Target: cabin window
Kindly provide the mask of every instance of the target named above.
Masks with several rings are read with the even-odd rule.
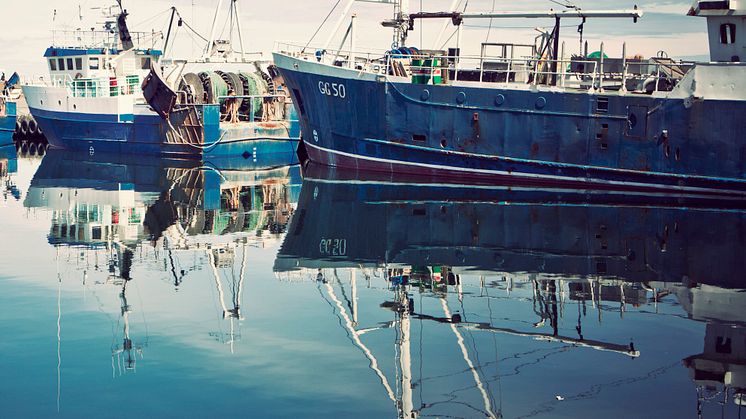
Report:
[[[57,63],[56,59],[52,58],[54,59],[49,59],[50,70],[52,71],[56,71],[57,69]]]
[[[64,71],[65,69],[65,61],[63,58],[59,58],[57,59],[58,63],[58,68],[60,71]]]
[[[721,44],[732,44],[736,42],[736,25],[731,23],[722,24],[720,28],[720,38]]]
[[[100,67],[99,62],[99,58],[97,57],[92,57],[90,58],[89,59],[89,68],[92,70],[98,70]]]
[[[67,58],[67,68],[68,70],[72,70],[74,69],[73,58]]]
[[[142,57],[141,60],[141,69],[145,70],[149,70],[151,65],[151,61],[150,57]]]
[[[82,58],[78,57],[79,58],[75,58],[75,69],[78,70],[82,70]]]

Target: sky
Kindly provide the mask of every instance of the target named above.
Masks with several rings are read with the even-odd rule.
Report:
[[[690,0],[587,0],[574,0],[574,4],[584,9],[628,9],[637,4],[646,14],[636,25],[629,19],[591,20],[585,25],[585,35],[591,51],[596,50],[603,40],[608,56],[620,56],[623,42],[627,43],[628,55],[654,56],[661,49],[674,57],[702,57],[708,54],[705,19],[684,16],[691,5]],[[1,0],[5,4],[3,15],[13,17],[4,21],[0,34],[0,69],[10,72],[16,71],[28,78],[47,73],[43,51],[52,44],[52,31],[97,27],[102,13],[94,8],[114,4],[114,0],[33,0],[19,1]],[[329,19],[316,36],[314,43],[323,44],[329,36],[347,0],[237,0],[246,51],[262,51],[267,58],[279,40],[306,44],[330,12]],[[166,32],[170,6],[176,6],[184,20],[203,36],[207,36],[219,0],[122,0],[130,15],[128,20],[131,31]],[[350,10],[358,16],[356,43],[359,48],[385,49],[391,42],[392,30],[381,27],[380,22],[392,16],[392,6],[359,2]],[[553,22],[545,20],[502,20],[493,22],[489,34],[489,42],[532,43],[537,34],[536,27],[550,27]],[[460,9],[468,1],[467,11],[514,10],[544,10],[562,7],[549,0],[526,0],[508,2],[504,0],[461,0]],[[468,24],[464,30],[461,41],[462,53],[478,54],[480,43],[487,39],[489,19]],[[410,34],[410,45],[431,48],[442,26],[440,21],[427,21]],[[201,48],[182,27],[173,48],[174,56],[184,57],[198,52]],[[452,0],[409,0],[412,11],[444,11],[449,9]],[[568,54],[580,52],[576,28],[580,21],[567,20],[563,28]],[[225,35],[229,0],[225,0],[218,21],[218,31]],[[339,45],[343,30],[337,33],[332,44]],[[445,39],[453,32],[453,27],[449,26]],[[455,46],[455,38],[446,46]]]

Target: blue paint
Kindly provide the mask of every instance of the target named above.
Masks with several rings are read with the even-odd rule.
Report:
[[[204,192],[204,200],[203,205],[205,210],[219,210],[221,207],[221,192],[220,188],[221,180],[221,175],[217,172],[208,170],[204,172],[204,183],[205,187]]]
[[[219,105],[204,105],[201,112],[206,146],[200,147],[177,143],[165,143],[166,135],[170,130],[169,124],[156,115],[126,115],[94,114],[51,111],[31,108],[32,113],[52,146],[57,148],[96,153],[120,153],[217,161],[234,167],[250,163],[255,167],[274,167],[282,165],[297,163],[296,151],[300,132],[299,123],[290,121],[278,124],[283,128],[264,129],[259,126],[249,130],[244,129],[250,124],[238,124],[221,127]],[[247,162],[244,153],[250,153],[251,159]]]
[[[0,147],[11,144],[13,144],[13,135],[15,128],[17,117],[17,103],[10,101],[5,103],[5,115],[0,116]]]
[[[335,266],[383,265],[468,267],[478,271],[538,273],[571,279],[587,277],[643,281],[679,282],[684,278],[698,278],[698,282],[738,289],[746,287],[746,281],[739,273],[746,265],[742,256],[746,243],[741,239],[746,230],[746,200],[733,209],[729,203],[713,200],[582,191],[443,184],[432,178],[399,176],[393,179],[356,172],[310,165],[306,167],[304,183],[298,203],[298,211],[306,214],[305,218],[294,220],[278,257],[278,264],[284,259],[307,261],[324,259],[317,245],[322,238],[347,238],[346,253],[334,258]],[[708,263],[702,249],[718,258],[718,264]]]
[[[302,99],[306,114],[300,118],[304,132],[316,132],[319,140],[307,144],[350,155],[346,158],[319,151],[309,156],[325,164],[375,168],[370,159],[383,159],[394,164],[409,165],[415,172],[430,173],[456,167],[464,176],[479,170],[538,176],[543,179],[555,177],[572,178],[575,183],[631,182],[652,185],[746,191],[746,147],[740,139],[746,128],[746,103],[737,101],[702,101],[687,108],[682,99],[665,99],[644,95],[593,95],[584,93],[540,92],[506,89],[490,89],[443,85],[427,86],[324,76],[280,68],[285,80],[293,93],[296,106]],[[320,81],[345,85],[347,93],[345,99],[318,94],[318,85]],[[668,131],[668,142],[662,145],[657,141]],[[429,92],[427,101],[421,100],[425,88]],[[632,113],[638,122],[631,127]]]
[[[15,145],[11,143],[7,145],[0,145],[0,164],[3,160],[7,166],[6,169],[8,173],[16,173],[18,170],[18,160],[17,151]]]

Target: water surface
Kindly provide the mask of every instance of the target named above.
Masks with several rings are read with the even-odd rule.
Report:
[[[51,153],[44,157],[21,157],[3,173],[0,206],[0,401],[4,417],[213,417],[217,416],[296,417],[557,417],[578,418],[739,417],[741,395],[746,385],[744,262],[744,213],[710,204],[504,188],[472,188],[341,174],[323,170],[309,171],[303,181],[298,166],[248,171],[198,167],[192,163]]]

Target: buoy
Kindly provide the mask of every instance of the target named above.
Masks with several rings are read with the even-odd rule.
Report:
[[[28,143],[25,141],[23,141],[20,146],[21,154],[24,155],[28,153]]]
[[[38,144],[37,147],[37,153],[39,156],[43,156],[45,155],[48,147],[42,144]]]
[[[28,145],[28,154],[32,156],[35,156],[37,153],[37,148],[36,144],[32,143]]]

